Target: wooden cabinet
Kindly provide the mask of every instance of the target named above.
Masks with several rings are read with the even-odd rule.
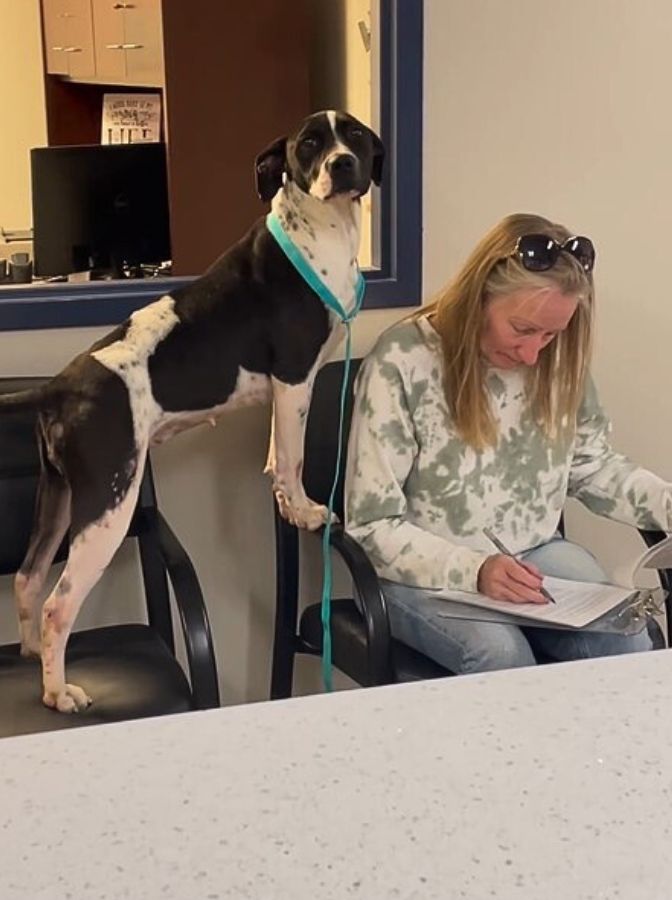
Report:
[[[160,0],[134,0],[130,2],[116,2],[112,0],[92,0],[96,67],[96,79],[110,83],[140,86],[161,86],[163,82],[163,46],[161,4]]]
[[[163,46],[161,0],[46,0],[42,1],[46,73],[64,76],[79,81],[137,86],[158,87],[163,85]]]
[[[90,0],[43,0],[43,12],[45,55],[47,72],[82,79],[95,76],[95,62],[92,13]]]

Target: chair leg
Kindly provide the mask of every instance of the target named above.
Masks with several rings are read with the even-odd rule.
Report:
[[[276,608],[270,698],[275,699],[289,698],[292,694],[294,661],[297,645],[296,631],[297,627],[299,577],[298,530],[280,517],[276,505],[275,510],[276,589]]]
[[[272,670],[270,696],[271,700],[288,698],[292,696],[294,661],[295,652],[294,645],[295,637],[293,633],[289,633],[283,630],[283,633],[276,633],[275,637],[272,664]]]

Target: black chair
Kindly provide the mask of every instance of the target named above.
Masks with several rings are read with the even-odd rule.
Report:
[[[42,706],[40,661],[21,658],[18,643],[0,646],[0,737],[175,713],[219,706],[217,671],[209,623],[199,582],[189,557],[158,508],[149,460],[143,476],[140,494],[128,536],[137,540],[144,586],[148,624],[132,623],[96,628],[71,634],[66,656],[67,676],[93,696],[93,706],[81,713],[61,714]],[[0,575],[14,574],[22,563],[31,531],[39,466],[34,413],[2,413],[0,427]],[[168,579],[171,583],[181,623],[189,672],[189,680],[176,658]],[[0,392],[7,393],[39,384],[43,379],[0,379]],[[56,557],[58,561],[67,555],[67,538]]]
[[[352,579],[353,590],[361,605],[361,614],[353,597],[332,600],[332,656],[334,665],[360,685],[370,686],[447,676],[455,674],[391,636],[385,599],[376,573],[364,550],[339,524],[332,527],[331,546],[344,562]],[[298,531],[279,516],[276,506],[275,512],[276,560],[276,611],[271,688],[271,699],[291,696],[295,653],[318,655],[322,652],[322,628],[320,602],[311,604],[298,616],[300,556]],[[343,362],[334,362],[325,366],[317,376],[307,427],[303,481],[308,495],[315,500],[326,504],[331,489],[337,449],[339,400],[343,370]],[[352,383],[362,360],[353,360],[344,424],[343,463],[335,500],[335,513],[343,521],[343,486],[347,440],[352,410]],[[671,624],[670,595],[672,571],[660,572],[662,586],[665,590],[669,642]],[[656,622],[650,621],[650,631],[656,648],[665,646],[663,635]],[[641,532],[649,547],[666,536],[659,532]],[[539,663],[551,661],[538,656]]]

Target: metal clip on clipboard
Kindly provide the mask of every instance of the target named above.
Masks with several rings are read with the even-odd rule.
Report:
[[[591,630],[612,630],[619,633],[628,634],[636,634],[643,630],[650,619],[661,615],[665,612],[664,593],[662,587],[650,589],[640,589],[619,609],[604,617],[606,626],[611,624],[610,620],[614,620],[612,629],[605,627],[601,629],[594,628]]]
[[[569,626],[554,625],[545,627],[559,628],[563,630],[576,630],[594,632],[622,634],[626,636],[638,634],[646,628],[649,620],[664,612],[664,600],[662,588],[644,589],[633,589],[633,593],[624,601],[613,609],[579,629],[574,629]],[[530,627],[544,627],[544,623],[529,620],[525,620],[525,626]]]

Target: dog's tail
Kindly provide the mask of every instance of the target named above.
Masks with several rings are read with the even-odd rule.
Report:
[[[25,390],[12,393],[0,394],[0,415],[4,412],[14,412],[37,411],[51,393],[49,382],[45,384]]]

